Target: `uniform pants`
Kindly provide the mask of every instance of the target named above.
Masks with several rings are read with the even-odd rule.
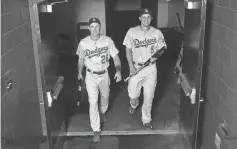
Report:
[[[130,103],[132,108],[136,108],[139,104],[139,100],[138,99],[140,95],[142,86],[144,89],[144,99],[142,107],[142,120],[143,124],[146,123],[150,123],[152,119],[151,118],[151,111],[154,95],[157,82],[157,71],[156,64],[153,64],[146,67],[142,70],[136,75],[131,78],[128,83],[128,92],[130,99]],[[140,67],[135,65],[136,69],[137,68]]]
[[[90,124],[93,131],[96,132],[100,131],[100,113],[105,113],[107,110],[108,109],[109,97],[110,87],[109,89],[110,83],[110,79],[107,70],[104,74],[100,75],[94,74],[92,72],[88,72],[87,70],[85,81],[89,99],[89,110]],[[98,108],[98,98],[99,92],[100,90],[101,97],[100,104],[100,108]]]

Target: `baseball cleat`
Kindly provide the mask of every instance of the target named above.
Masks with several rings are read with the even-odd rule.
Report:
[[[145,123],[143,124],[144,126],[147,130],[152,130],[152,128],[153,128],[151,123]]]
[[[96,142],[94,143],[101,141],[100,137],[100,133],[102,132],[98,131],[100,132],[94,132],[94,135],[93,142]]]
[[[135,114],[136,110],[137,109],[130,106],[129,111],[130,114],[133,115]]]

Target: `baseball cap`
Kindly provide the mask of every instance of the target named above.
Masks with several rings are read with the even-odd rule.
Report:
[[[92,17],[94,18],[90,18],[89,21],[89,25],[93,23],[97,23],[100,24],[100,20],[98,18]]]
[[[151,10],[147,8],[143,8],[142,10],[141,8],[140,15],[141,16],[145,14],[148,14],[152,16],[152,11]]]

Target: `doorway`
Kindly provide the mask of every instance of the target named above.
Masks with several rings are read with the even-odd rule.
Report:
[[[152,115],[154,130],[148,131],[143,128],[141,121],[141,111],[139,106],[138,111],[132,118],[128,113],[129,101],[127,90],[127,84],[123,82],[116,84],[112,80],[111,88],[110,105],[107,116],[107,121],[103,127],[102,135],[123,135],[166,134],[180,134],[181,120],[182,117],[179,115],[186,112],[185,105],[188,105],[190,111],[198,110],[196,105],[190,105],[189,101],[190,97],[180,89],[182,85],[177,84],[177,77],[173,72],[180,49],[183,33],[173,28],[160,28],[164,35],[168,46],[168,49],[157,62],[157,66],[159,70],[159,81],[156,88],[156,93],[154,99]],[[120,51],[120,57],[122,61],[123,78],[128,77],[128,68],[125,55],[125,50],[122,44],[123,39],[129,27],[139,24],[138,18],[139,10],[114,11],[109,9],[107,12],[107,21],[111,23],[107,24],[108,35],[114,40],[117,47]],[[51,118],[51,119],[60,117],[56,129],[56,138],[53,144],[57,144],[58,136],[88,136],[93,135],[90,126],[88,108],[85,108],[81,103],[71,115],[63,116],[55,112],[51,112],[56,116]],[[200,22],[205,18],[205,11],[197,10],[199,11],[190,11],[186,10],[185,13],[189,13],[189,18],[193,18],[192,14],[199,18],[199,22],[186,23],[186,26],[193,23],[197,27],[195,31],[201,30],[201,36],[203,33],[203,27]],[[198,57],[201,53],[203,49],[199,50],[196,49],[200,47],[189,48],[189,52],[184,52],[185,63],[189,63],[190,59],[189,54],[195,51],[194,55],[201,67],[202,58]],[[73,63],[73,67],[63,66],[65,67],[73,69],[73,71],[68,78],[75,80],[68,84],[69,88],[66,90],[69,91],[71,86],[76,93],[76,59]],[[190,116],[188,120],[182,121],[191,125],[183,125],[187,128],[197,122],[197,111],[195,111],[195,114]],[[192,137],[194,129],[197,130],[195,125],[188,131],[189,135],[189,139],[192,144],[195,140]],[[196,41],[195,43],[201,42],[200,45],[204,44],[203,39],[197,42],[197,37],[191,41],[186,39],[185,49],[189,43]],[[66,132],[62,134],[60,129],[64,126],[65,119],[69,119]],[[141,1],[141,7],[145,6],[147,7],[146,1]],[[192,33],[192,29],[186,27],[186,33]],[[110,74],[113,77],[114,70],[112,64]],[[180,114],[181,103],[183,103],[184,106]],[[150,6],[157,5],[157,3],[149,3]],[[192,69],[192,73],[195,74],[196,69]],[[192,81],[200,79],[200,75],[198,78],[194,78]],[[64,109],[63,113],[68,114],[67,110]],[[113,5],[109,5],[108,8],[113,8]],[[180,103],[180,97],[184,101]],[[142,105],[142,94],[140,100]],[[57,108],[56,105],[50,109]],[[203,36],[199,37],[199,39],[204,38]],[[158,22],[160,18],[156,18]],[[198,100],[197,104],[201,104]],[[198,88],[197,91],[199,90],[198,86],[194,86]],[[87,101],[86,96],[84,101]],[[66,107],[63,105],[62,109]],[[195,44],[196,47],[199,44]],[[62,72],[66,72],[63,69]],[[109,1],[105,2],[108,4]],[[61,62],[65,64],[62,60]],[[194,75],[193,77],[198,77]],[[67,96],[68,99],[71,98]]]
[[[167,41],[169,49],[157,62],[157,66],[159,69],[159,83],[157,84],[152,113],[154,131],[147,131],[143,126],[141,120],[141,107],[140,105],[134,117],[131,117],[128,112],[129,106],[129,99],[127,91],[127,83],[121,82],[117,83],[112,79],[114,74],[114,67],[112,63],[110,68],[111,86],[109,108],[107,114],[107,121],[103,127],[102,135],[121,135],[144,134],[178,134],[180,125],[179,118],[179,86],[176,82],[176,77],[173,73],[174,66],[179,52],[181,41],[176,39],[181,39],[182,34],[172,29],[161,29]],[[112,38],[120,52],[119,54],[122,64],[122,75],[124,79],[129,75],[129,71],[125,53],[125,48],[122,44],[127,31],[130,27],[134,27],[140,23],[138,18],[139,16],[140,8],[147,7],[153,9],[153,14],[158,12],[158,1],[154,0],[145,1],[145,0],[140,2],[140,5],[138,9],[134,10],[116,10],[114,9],[115,2],[107,1],[105,2],[107,10],[106,17],[107,35]],[[82,106],[78,108],[77,112],[71,117],[69,126],[67,132],[67,136],[85,136],[93,134],[90,127],[88,105],[87,99],[83,99]],[[157,15],[154,15],[153,26],[157,28]],[[140,95],[141,106],[143,94]]]

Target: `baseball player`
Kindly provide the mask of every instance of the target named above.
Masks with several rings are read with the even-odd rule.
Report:
[[[93,131],[94,135],[93,141],[96,142],[100,141],[100,131],[101,133],[100,122],[105,122],[105,114],[108,108],[109,97],[110,87],[109,89],[110,84],[110,80],[107,68],[109,67],[109,61],[110,57],[112,57],[115,65],[116,71],[114,79],[118,82],[121,81],[121,63],[120,59],[118,55],[119,52],[111,38],[100,34],[100,30],[101,26],[100,20],[97,18],[90,18],[89,21],[89,27],[90,35],[81,40],[78,46],[77,53],[79,56],[79,60],[78,64],[79,70],[78,80],[83,79],[82,71],[85,64],[86,70],[86,74],[85,81],[89,99],[89,103],[90,107],[89,108],[90,124]],[[98,96],[100,90],[101,98],[100,106],[98,109]]]
[[[150,25],[152,19],[152,15],[151,10],[145,8],[140,11],[139,21],[141,21],[141,25],[136,26],[129,29],[122,44],[126,46],[126,55],[128,62],[130,70],[130,75],[136,73],[136,69],[142,66],[152,55],[156,50],[160,50],[163,46],[167,47],[166,46],[163,35],[161,31],[151,26]],[[148,129],[152,129],[151,118],[151,109],[154,96],[157,79],[157,70],[155,62],[157,58],[153,58],[151,64],[140,71],[129,80],[128,85],[128,92],[130,99],[130,104],[129,113],[133,115],[136,111],[137,106],[140,104],[138,99],[140,95],[141,89],[143,86],[144,90],[144,102],[142,106],[142,121],[144,126]]]

